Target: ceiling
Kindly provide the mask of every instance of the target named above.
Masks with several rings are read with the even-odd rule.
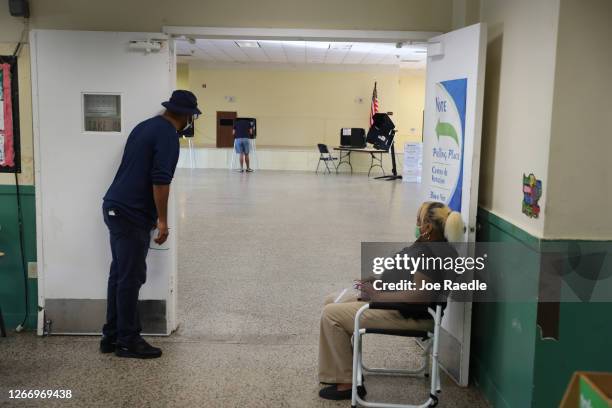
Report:
[[[426,48],[423,44],[415,45],[403,44],[399,49],[396,43],[299,41],[246,40],[200,39],[176,39],[177,53],[180,62],[200,61],[214,63],[225,63],[290,64],[294,65],[307,64],[324,64],[335,65],[356,64],[397,66],[401,68],[416,69],[425,69],[426,57]]]

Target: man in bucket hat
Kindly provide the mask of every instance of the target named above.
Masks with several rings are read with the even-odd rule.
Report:
[[[138,313],[138,299],[140,287],[146,282],[146,258],[150,244],[151,230],[158,228],[154,240],[159,246],[165,242],[169,233],[167,222],[167,205],[171,183],[179,156],[179,134],[190,127],[201,112],[197,106],[197,100],[194,94],[185,90],[175,90],[169,101],[161,103],[165,108],[164,113],[141,122],[134,128],[127,139],[121,163],[114,179],[103,200],[103,210],[104,220],[109,230],[112,260],[108,282],[106,323],[103,327],[103,335],[100,345],[101,353],[115,352],[116,356],[138,358],[154,358],[162,356],[161,349],[151,346],[140,336],[141,328]]]

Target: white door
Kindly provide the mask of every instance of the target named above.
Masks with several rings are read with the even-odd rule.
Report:
[[[174,85],[175,58],[172,45],[163,34],[34,30],[31,34],[31,45],[36,174],[39,319],[37,333],[42,334],[46,318],[53,334],[98,334],[105,319],[106,285],[111,257],[108,233],[102,218],[102,198],[118,167],[127,137],[136,124],[160,112],[160,103],[168,98]],[[176,229],[166,244],[149,251],[147,281],[141,291],[139,308],[144,332],[152,334],[168,334],[176,328],[175,308],[176,280]],[[130,49],[130,41],[152,40],[162,48],[148,52]],[[176,227],[172,198],[168,216],[171,227]]]
[[[486,45],[486,26],[481,23],[429,39],[427,69],[423,153],[423,182],[424,200],[445,202],[455,210],[461,212],[467,228],[464,240],[474,242],[478,196],[478,190]],[[440,351],[442,363],[451,376],[461,385],[468,385],[471,323],[471,303],[458,303],[451,300],[446,310],[443,325]]]

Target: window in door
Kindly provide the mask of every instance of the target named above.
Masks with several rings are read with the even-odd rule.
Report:
[[[84,93],[83,98],[84,132],[107,132],[118,133],[122,131],[121,98],[121,94],[104,94]]]

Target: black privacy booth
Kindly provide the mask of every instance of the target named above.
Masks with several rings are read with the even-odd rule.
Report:
[[[377,177],[377,179],[392,180],[400,179],[403,177],[397,174],[395,153],[394,144],[394,137],[396,132],[394,124],[388,113],[376,113],[373,117],[373,122],[367,134],[367,143],[372,144],[375,149],[388,151],[391,156],[392,164],[392,175]]]

